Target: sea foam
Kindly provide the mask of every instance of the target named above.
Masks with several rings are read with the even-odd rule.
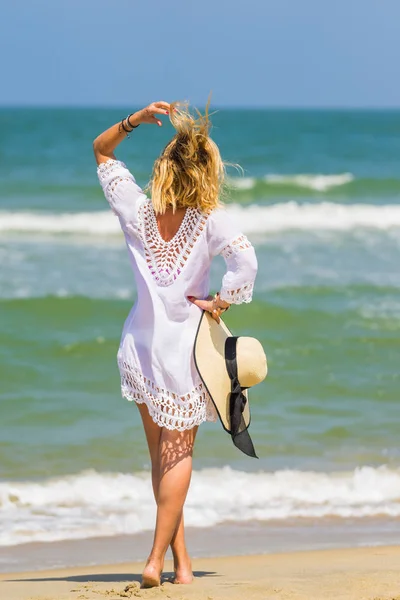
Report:
[[[245,207],[238,204],[229,205],[229,210],[234,219],[239,223],[245,232],[252,233],[282,232],[290,230],[315,231],[346,231],[358,229],[371,229],[388,230],[400,226],[400,205],[386,205],[380,206],[365,204],[355,204],[349,205],[327,202],[302,204],[293,201],[284,203],[279,203],[267,206],[252,205]]]
[[[249,177],[234,177],[228,178],[228,185],[234,189],[243,190],[250,190],[254,188],[258,185],[266,185],[271,188],[277,187],[298,188],[321,192],[326,192],[334,188],[340,187],[349,183],[355,180],[354,175],[350,173],[330,174],[296,174],[290,175],[272,174],[268,174],[261,178]]]
[[[333,188],[345,185],[353,181],[355,177],[350,173],[344,173],[340,174],[328,175],[321,174],[313,175],[309,174],[287,175],[277,175],[273,174],[265,176],[264,181],[270,184],[283,185],[291,185],[322,192],[327,191]]]
[[[290,230],[321,231],[325,230],[342,231],[364,228],[386,230],[400,227],[400,205],[343,204],[328,202],[303,204],[291,201],[266,206],[253,204],[247,207],[237,204],[229,204],[226,209],[239,224],[245,233],[257,233],[284,232]],[[57,214],[45,213],[10,212],[2,211],[0,215],[0,233],[12,232],[24,234],[60,234],[98,236],[112,236],[120,233],[120,226],[117,218],[109,211],[94,212],[64,213]]]
[[[329,473],[288,470],[252,473],[236,471],[228,467],[194,472],[185,510],[186,525],[196,527],[209,527],[223,522],[268,521],[302,518],[322,519],[326,517],[349,518],[355,519],[384,516],[400,517],[400,470],[383,467],[361,467],[352,472]],[[41,481],[0,482],[0,545],[12,545],[32,541],[48,541],[123,534],[132,534],[153,528],[155,510],[149,473],[126,474],[86,471],[79,474]]]

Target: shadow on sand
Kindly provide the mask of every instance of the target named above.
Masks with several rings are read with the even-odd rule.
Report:
[[[28,582],[59,581],[65,581],[85,583],[94,582],[130,582],[135,581],[140,583],[142,578],[142,574],[132,573],[110,573],[108,574],[94,574],[74,575],[62,577],[28,578],[9,579],[3,581],[16,582]],[[217,572],[199,571],[194,571],[193,574],[195,578],[208,577],[218,577]],[[162,578],[162,583],[175,576],[173,572],[164,572]]]

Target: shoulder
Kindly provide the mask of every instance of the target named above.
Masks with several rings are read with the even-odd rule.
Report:
[[[211,212],[208,219],[210,230],[214,233],[219,233],[226,236],[234,235],[241,231],[241,221],[240,216],[234,206],[231,207],[221,206]]]
[[[231,211],[224,206],[222,206],[215,209],[209,214],[207,228],[207,239],[212,254],[218,254],[232,241],[236,238],[241,235],[241,230],[239,224],[234,216],[232,217]]]
[[[209,213],[207,221],[208,223],[208,227],[211,233],[216,233],[219,231],[223,231],[232,221],[230,213],[225,206],[218,206]]]

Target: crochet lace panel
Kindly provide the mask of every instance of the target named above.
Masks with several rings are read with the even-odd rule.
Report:
[[[115,194],[117,186],[123,182],[127,182],[132,183],[134,180],[130,173],[127,175],[118,175],[112,178],[108,184],[105,184],[106,180],[112,176],[114,172],[118,171],[122,168],[127,169],[126,165],[121,161],[109,159],[104,163],[102,163],[98,166],[97,171],[99,180],[104,189],[104,193],[114,214],[118,215],[118,213],[113,206],[116,199]]]
[[[244,283],[239,289],[227,289],[224,285],[219,295],[221,299],[232,304],[250,303],[252,299],[254,284],[253,282]],[[243,251],[252,247],[251,243],[245,235],[242,234],[231,241],[228,245],[224,247],[221,253],[223,257],[227,260],[231,258],[235,255]]]
[[[245,235],[241,234],[241,235],[234,239],[229,244],[224,247],[221,253],[225,260],[229,259],[234,255],[253,246]]]
[[[98,165],[97,170],[98,176],[101,184],[115,171],[118,171],[121,167],[127,170],[126,164],[120,160],[112,159],[108,159],[107,161]]]
[[[138,404],[145,403],[154,422],[160,426],[172,430],[184,431],[199,425],[205,421],[214,421],[218,418],[213,404],[202,382],[190,392],[182,396],[159,387],[152,381],[143,375],[140,370],[126,363],[122,358],[118,357],[118,363],[121,376],[121,392],[123,397]]]
[[[250,303],[252,299],[253,290],[254,286],[253,282],[251,282],[241,286],[241,287],[235,290],[230,290],[223,287],[220,293],[220,298],[223,300],[232,304]]]
[[[154,210],[151,202],[148,198],[139,208],[139,230],[144,248],[146,261],[154,279],[159,286],[168,286],[172,284],[184,269],[195,243],[204,230],[208,215],[195,208],[187,208],[185,215],[177,232],[171,240],[167,242],[160,235]]]

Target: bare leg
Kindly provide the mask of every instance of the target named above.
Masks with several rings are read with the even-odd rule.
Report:
[[[156,526],[153,545],[143,576],[143,586],[153,586],[160,575],[162,570],[166,551],[179,527],[183,508],[190,482],[192,470],[192,453],[197,427],[183,432],[162,428],[160,443],[160,478],[158,494],[158,502]]]
[[[191,560],[186,548],[184,528],[184,520],[183,511],[182,511],[178,526],[171,543],[171,547],[174,560],[174,570],[175,572],[174,583],[185,584],[193,583],[193,576]]]
[[[143,422],[152,464],[152,480],[154,496],[158,506],[159,487],[160,479],[160,464],[162,461],[160,443],[163,429],[158,426],[152,419],[145,404],[139,404],[138,406]],[[184,529],[183,512],[182,510],[180,518],[170,543],[174,559],[175,583],[192,583],[193,577],[190,558],[187,551],[185,542]],[[191,435],[194,444],[195,431]]]

